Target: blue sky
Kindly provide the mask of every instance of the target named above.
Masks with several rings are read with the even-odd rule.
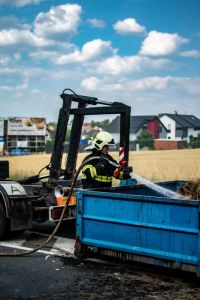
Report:
[[[141,115],[177,112],[187,114],[193,114],[200,118],[200,23],[199,18],[200,0],[85,0],[77,1],[43,0],[0,0],[0,116],[35,116],[46,117],[48,121],[56,121],[61,103],[59,96],[63,89],[70,88],[80,94],[97,97],[102,100],[123,102],[132,106],[132,115]]]

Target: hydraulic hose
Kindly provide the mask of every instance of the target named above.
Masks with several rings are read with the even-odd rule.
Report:
[[[83,167],[91,160],[94,159],[101,159],[98,156],[96,157],[89,158],[82,163],[77,170],[74,176],[71,187],[70,188],[69,193],[67,197],[65,206],[64,207],[60,218],[55,228],[52,233],[47,239],[46,241],[45,241],[37,247],[31,250],[20,253],[0,253],[0,257],[16,257],[28,255],[38,251],[39,250],[46,246],[53,237],[54,237],[58,230],[63,220],[64,216],[65,213],[68,207],[70,199],[71,196],[75,187],[78,176]]]

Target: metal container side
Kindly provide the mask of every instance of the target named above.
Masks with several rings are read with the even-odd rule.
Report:
[[[101,192],[85,190],[79,190],[77,193],[77,240],[83,246],[88,246],[95,251],[98,249],[107,249],[135,255],[135,257],[146,258],[147,263],[151,259],[151,263],[162,265],[172,265],[178,268],[182,266],[186,269],[194,271],[200,275],[200,222],[199,218],[200,212],[200,202],[193,200],[171,199],[163,197],[134,194],[135,186],[131,190],[127,190],[115,193]]]

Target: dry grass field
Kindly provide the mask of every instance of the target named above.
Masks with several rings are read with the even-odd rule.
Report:
[[[154,181],[157,180],[170,180],[177,179],[190,180],[194,180],[200,178],[200,149],[188,149],[184,150],[150,151],[130,152],[129,157],[129,165],[133,166],[135,173],[146,178]],[[39,154],[37,155],[22,156],[10,157],[1,157],[0,160],[9,160],[10,166],[10,178],[19,178],[37,174],[39,170],[48,164],[51,156],[46,154]],[[79,166],[83,159],[86,155],[86,153],[80,153],[78,157],[78,164]],[[113,151],[112,156],[118,161],[118,153]],[[64,155],[63,160],[63,166],[65,165],[65,161],[66,157]],[[48,172],[43,170],[42,174],[46,174]]]

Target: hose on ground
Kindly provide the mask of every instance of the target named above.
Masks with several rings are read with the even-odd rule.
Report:
[[[59,221],[53,231],[51,235],[42,243],[37,247],[28,251],[25,251],[21,253],[0,253],[0,257],[16,257],[28,255],[38,251],[39,250],[46,246],[53,237],[54,237],[58,230],[63,220],[64,216],[69,204],[70,198],[71,197],[76,184],[77,179],[79,174],[82,169],[90,160],[95,159],[99,159],[100,157],[96,156],[98,157],[95,157],[89,158],[82,163],[77,170],[74,176],[71,187],[70,188],[69,193],[67,197],[65,206],[64,207],[60,218]]]

